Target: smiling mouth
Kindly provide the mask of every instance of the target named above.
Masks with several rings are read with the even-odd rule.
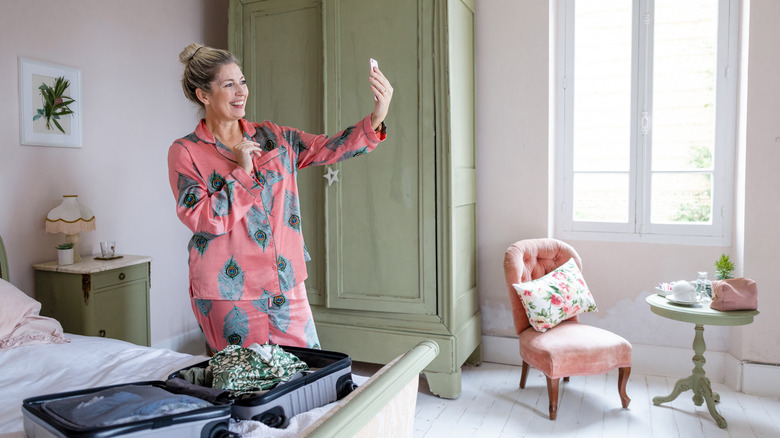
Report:
[[[231,106],[239,108],[241,108],[243,107],[245,102],[242,100],[243,101],[231,102]]]

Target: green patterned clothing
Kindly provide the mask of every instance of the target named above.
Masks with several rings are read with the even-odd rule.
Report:
[[[278,383],[287,381],[298,372],[308,370],[308,365],[295,356],[283,350],[279,345],[271,344],[258,345],[254,344],[247,348],[230,345],[213,356],[209,362],[213,376],[213,387],[232,391],[234,395],[238,395],[274,388]]]

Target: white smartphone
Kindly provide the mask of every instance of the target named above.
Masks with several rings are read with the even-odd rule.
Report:
[[[374,68],[378,68],[378,64],[376,60],[372,58],[370,58],[370,72],[373,72]],[[378,100],[376,96],[374,96],[375,101],[377,101]]]

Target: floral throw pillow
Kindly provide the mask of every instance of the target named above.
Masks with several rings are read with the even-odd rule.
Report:
[[[512,284],[522,301],[531,326],[539,332],[544,332],[565,320],[581,313],[598,311],[597,306],[573,258],[555,270],[538,279],[519,284]]]

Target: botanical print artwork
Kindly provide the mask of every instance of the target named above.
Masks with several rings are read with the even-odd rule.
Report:
[[[75,102],[71,97],[65,94],[69,89],[71,83],[62,76],[55,78],[33,74],[33,86],[41,98],[40,107],[37,107],[33,118],[34,123],[33,128],[35,132],[52,133],[55,129],[64,134],[70,134],[70,118],[65,116],[74,114],[69,105]]]

